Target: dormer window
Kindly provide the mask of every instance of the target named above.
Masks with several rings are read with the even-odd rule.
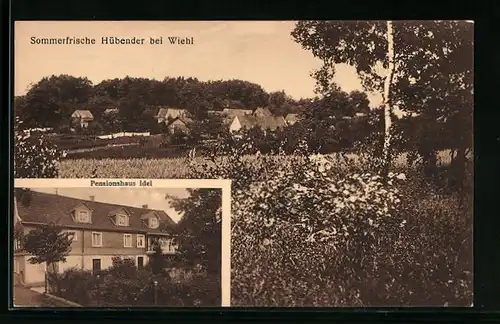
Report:
[[[122,226],[126,227],[130,225],[129,224],[130,215],[126,209],[122,208],[117,208],[119,209],[112,210],[109,214],[110,219],[113,224],[117,226]]]
[[[128,226],[128,217],[125,215],[116,215],[117,219],[117,225],[122,226]]]
[[[78,210],[78,219],[77,217],[78,222],[87,223],[88,223],[89,219],[89,215],[88,211],[84,210],[80,210],[79,212]]]
[[[149,227],[153,229],[154,229],[158,228],[159,224],[158,218],[153,216],[149,218]]]
[[[78,206],[73,210],[72,215],[74,221],[80,223],[91,223],[91,210],[84,204],[82,204]]]

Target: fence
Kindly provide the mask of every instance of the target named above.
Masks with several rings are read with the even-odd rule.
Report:
[[[111,139],[119,137],[123,137],[142,136],[149,136],[151,135],[150,132],[121,132],[113,134],[105,135],[96,136],[100,139]]]

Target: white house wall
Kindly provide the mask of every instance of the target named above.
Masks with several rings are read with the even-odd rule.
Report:
[[[100,259],[101,261],[101,270],[106,269],[112,266],[112,258],[116,256],[114,255],[93,255],[89,256],[84,256],[84,270],[92,271],[93,262],[92,259]]]
[[[101,259],[101,270],[107,269],[112,266],[112,259],[117,255],[93,255],[85,256],[75,255],[71,255],[66,257],[66,262],[59,262],[58,267],[60,274],[67,270],[73,268],[80,270],[82,270],[82,264],[83,266],[83,270],[92,271],[93,259]],[[147,264],[148,259],[147,255],[133,255],[129,256],[125,255],[121,255],[118,257],[125,258],[132,258],[137,266],[138,262],[138,258],[143,256],[144,264]]]
[[[83,257],[81,256],[75,255],[71,255],[66,257],[66,262],[59,262],[58,266],[59,268],[59,272],[61,273],[71,268],[81,269],[82,267],[82,261]]]
[[[229,129],[231,133],[232,132],[239,131],[241,128],[241,123],[240,123],[238,118],[236,116],[231,124]]]
[[[24,264],[25,269],[24,278],[23,277],[25,285],[31,285],[38,284],[42,285],[45,281],[45,277],[46,267],[45,263],[36,264],[32,264],[27,261],[27,259],[25,259],[25,266]]]

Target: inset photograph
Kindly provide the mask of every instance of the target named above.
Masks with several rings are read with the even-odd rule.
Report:
[[[15,188],[14,225],[13,303],[15,307],[205,307],[221,307],[221,259],[222,189],[110,188],[64,188]]]
[[[473,120],[474,98],[474,22],[462,20],[332,21],[305,20],[301,21],[77,21],[16,21],[14,47],[14,178],[83,179],[94,178],[231,179],[231,255],[222,264],[230,269],[231,307],[469,307],[473,305],[474,137]],[[118,39],[109,35],[111,27]]]

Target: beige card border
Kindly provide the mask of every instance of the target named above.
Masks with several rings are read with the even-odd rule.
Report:
[[[231,180],[201,179],[102,179],[92,178],[94,179],[14,179],[14,188],[24,187],[27,188],[50,188],[54,187],[65,188],[132,188],[140,189],[157,188],[215,188],[222,189],[222,232],[221,263],[221,299],[222,307],[230,307],[231,279],[231,266],[230,262],[231,258]],[[129,183],[134,181],[137,186],[91,186],[91,181],[98,182],[117,182],[121,181]],[[140,181],[151,181],[153,186],[139,186]]]

